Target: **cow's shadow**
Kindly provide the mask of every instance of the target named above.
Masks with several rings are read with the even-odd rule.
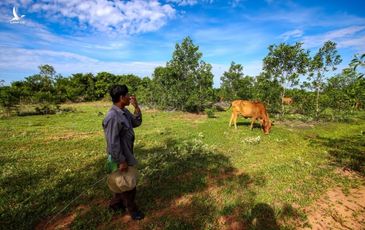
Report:
[[[250,128],[251,122],[252,121],[248,120],[246,121],[241,121],[237,122],[237,126],[245,126],[249,128]],[[256,128],[260,129],[262,128],[261,124],[257,121],[255,122],[254,122],[253,126],[254,130]]]

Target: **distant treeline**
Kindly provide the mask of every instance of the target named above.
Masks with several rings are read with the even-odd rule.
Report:
[[[257,76],[248,76],[244,74],[243,65],[232,62],[230,67],[221,77],[221,88],[213,89],[213,81],[212,66],[202,60],[202,53],[188,36],[180,44],[176,44],[171,60],[167,62],[165,66],[157,67],[151,77],[141,78],[132,74],[124,75],[116,75],[105,72],[100,72],[95,75],[90,73],[77,73],[67,77],[57,75],[55,69],[49,64],[39,66],[39,73],[25,78],[25,80],[12,82],[10,86],[0,85],[0,105],[6,113],[16,109],[23,104],[58,104],[66,102],[79,102],[100,100],[108,97],[108,92],[111,85],[116,84],[126,84],[129,88],[131,94],[137,95],[139,102],[146,106],[162,109],[201,112],[208,108],[212,108],[214,103],[224,101],[228,102],[235,99],[259,100],[265,103],[271,112],[284,114],[289,109],[282,104],[282,97],[292,97],[294,102],[290,107],[290,112],[303,114],[317,117],[330,108],[334,113],[362,107],[365,101],[365,81],[362,73],[356,71],[364,67],[365,55],[360,56],[356,55],[348,67],[340,74],[330,77],[328,72],[333,71],[342,60],[336,49],[336,44],[330,41],[326,42],[312,57],[308,51],[302,48],[302,43],[273,45],[268,48],[269,52],[263,60],[263,72]],[[306,82],[299,82],[299,76],[306,76]]]

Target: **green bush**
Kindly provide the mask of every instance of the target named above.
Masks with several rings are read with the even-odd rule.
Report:
[[[205,113],[207,114],[208,118],[215,118],[216,117],[215,114],[215,110],[213,109],[205,109]]]

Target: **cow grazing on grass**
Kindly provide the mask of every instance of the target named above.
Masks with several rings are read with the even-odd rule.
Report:
[[[246,118],[250,117],[251,119],[251,124],[250,128],[252,131],[254,122],[258,119],[260,119],[260,122],[262,127],[265,134],[269,134],[272,125],[265,107],[263,103],[244,100],[234,100],[231,105],[232,109],[232,113],[229,125],[229,128],[231,125],[233,121],[236,129],[237,129],[237,119],[238,115],[241,115]]]
[[[291,105],[293,103],[293,99],[290,97],[282,97],[282,104],[287,105]]]

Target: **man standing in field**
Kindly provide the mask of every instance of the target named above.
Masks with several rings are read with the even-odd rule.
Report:
[[[133,220],[140,220],[144,218],[144,214],[140,212],[135,202],[136,190],[136,180],[137,172],[136,168],[137,162],[133,152],[133,148],[135,137],[133,128],[140,126],[142,122],[142,114],[135,97],[128,94],[128,89],[126,85],[113,85],[110,90],[110,94],[113,104],[112,108],[109,111],[102,123],[107,144],[108,164],[112,169],[111,175],[109,174],[107,182],[110,189],[114,194],[109,204],[109,208],[115,211],[123,211],[127,209]],[[133,105],[135,109],[134,114],[133,114],[126,108],[129,104]]]

